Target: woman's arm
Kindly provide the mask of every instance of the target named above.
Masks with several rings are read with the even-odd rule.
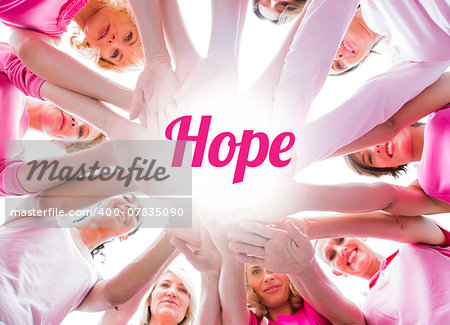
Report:
[[[406,217],[380,212],[370,212],[372,213],[333,216],[325,217],[308,217],[300,219],[290,219],[311,239],[342,237],[373,238],[384,239],[407,243],[421,243],[435,245],[441,244],[445,241],[445,237],[441,230],[432,219],[421,216]]]
[[[353,152],[378,144],[391,140],[398,132],[419,120],[429,114],[439,109],[450,102],[450,72],[445,72],[442,76],[418,95],[408,102],[396,113],[384,123],[377,126],[358,139],[347,145],[339,149],[329,157],[337,156]]]
[[[94,312],[106,310],[126,303],[142,290],[148,283],[156,280],[164,270],[168,260],[174,257],[175,249],[170,243],[170,237],[166,231],[165,231],[151,244],[143,254],[128,265],[118,274],[112,278],[107,280],[99,280],[76,310]]]
[[[199,304],[199,314],[196,318],[196,324],[201,325],[207,325],[214,324],[221,325],[221,305],[219,295],[219,280],[221,264],[221,257],[213,243],[207,230],[203,227],[201,230],[201,242],[200,246],[175,238],[171,242],[201,274],[201,294]]]
[[[102,103],[95,99],[72,91],[45,81],[40,90],[41,97],[54,103],[64,110],[78,117],[82,120],[98,129],[112,140],[136,139],[145,138],[146,133],[151,133],[146,128],[141,125],[131,122],[125,118],[115,113]],[[156,132],[156,126],[152,129]]]
[[[385,183],[363,184],[351,183],[350,184],[328,185],[299,184],[298,195],[298,200],[299,211],[332,211],[346,213],[353,213],[368,212],[378,210],[382,210],[394,214],[409,216],[415,216],[421,214],[433,214],[450,212],[450,205],[429,196],[419,187],[412,186],[406,187]]]
[[[12,50],[28,68],[40,77],[56,85],[93,98],[110,103],[118,107],[128,110],[130,106],[132,94],[130,90],[111,81],[89,69],[66,54],[55,48],[53,39],[47,35],[29,30],[15,30],[11,33],[10,40],[10,46]]]
[[[297,153],[297,170],[299,171],[316,161],[326,158],[338,149],[357,139],[376,126],[385,122],[392,116],[407,102],[416,96],[427,87],[437,80],[448,67],[448,62],[403,62],[394,66],[388,71],[369,80],[349,99],[332,111],[316,120],[306,124],[294,132],[296,137],[295,149]]]
[[[234,258],[234,253],[228,247],[229,241],[226,237],[226,228],[217,224],[213,225],[209,225],[208,227],[211,237],[220,253],[222,261],[220,272],[219,287],[220,300],[222,307],[222,325],[249,324],[250,319],[249,312],[247,308],[246,287],[245,278],[245,266]]]
[[[285,225],[286,230],[280,229],[254,222],[241,222],[241,230],[229,232],[228,236],[234,241],[229,245],[237,254],[237,259],[243,263],[262,266],[273,272],[286,273],[303,298],[320,314],[334,324],[365,324],[364,316],[356,305],[344,297],[318,266],[314,257],[314,250],[309,240],[291,221]]]
[[[279,82],[274,95],[274,113],[272,122],[275,129],[291,130],[303,124],[308,114],[312,102],[322,87],[327,77],[340,43],[354,16],[359,0],[338,1],[330,0],[314,0],[305,8],[306,12],[302,22],[295,35],[284,63]]]

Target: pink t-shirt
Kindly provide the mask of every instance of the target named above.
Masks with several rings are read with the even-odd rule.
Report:
[[[418,181],[424,191],[430,196],[450,204],[450,104],[440,110],[434,113],[432,117],[426,125],[424,139],[424,146],[418,176]]]
[[[91,262],[84,257],[75,244],[68,228],[60,228],[55,225],[55,217],[29,217],[17,221],[5,227],[0,227],[0,324],[8,324],[59,325],[69,312],[78,307],[94,285],[98,279],[98,275]]]
[[[450,233],[441,228],[447,240],[443,246],[437,246],[421,244],[408,244],[401,247],[395,255],[386,259],[381,268],[371,281],[372,287],[362,309],[366,319],[367,324],[402,324],[406,325],[415,324],[448,324],[450,317],[450,283],[448,279],[450,267]]]
[[[11,51],[7,43],[0,43],[0,96],[1,100],[0,129],[0,196],[11,195],[23,195],[28,194],[19,183],[16,176],[18,167],[23,163],[20,147],[13,152],[6,153],[7,140],[18,140],[22,139],[28,127],[29,118],[28,113],[25,108],[25,95],[41,99],[39,95],[39,90],[45,80],[39,77],[27,69],[23,64]]]
[[[19,29],[29,29],[46,34],[53,37],[60,37],[66,30],[67,26],[75,16],[88,2],[88,0],[2,0],[0,4],[0,20],[8,26]]]
[[[295,315],[279,315],[277,321],[271,321],[264,317],[262,320],[258,320],[255,314],[250,310],[250,318],[249,325],[331,325],[331,323],[325,318],[316,312],[309,304],[304,301],[303,303],[303,307],[298,310]]]
[[[0,113],[0,187],[0,196],[11,195],[21,195],[28,194],[18,183],[16,175],[17,169],[22,163],[20,148],[13,153],[6,154],[6,145],[8,140],[18,140],[22,139],[28,127],[29,117],[25,107],[25,95],[35,97],[41,99],[39,95],[39,90],[44,81],[43,79],[37,76],[27,69],[22,63],[10,50],[8,45],[4,43],[0,43],[0,96],[1,100]]]
[[[377,125],[386,121],[407,102],[436,80],[448,68],[450,61],[450,7],[447,0],[312,0],[286,57],[278,85],[274,95],[273,122],[278,129],[295,130],[297,158],[297,168],[300,170],[312,163],[328,156],[343,146],[357,139]],[[352,97],[323,117],[304,125],[312,102],[324,84],[340,43],[352,19],[359,2],[361,2],[363,16],[370,28],[392,38],[392,42],[399,62],[386,72],[368,80]]]

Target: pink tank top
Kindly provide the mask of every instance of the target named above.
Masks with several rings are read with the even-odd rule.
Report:
[[[424,142],[424,146],[419,170],[418,179],[419,183],[425,192],[430,196],[450,204],[450,104],[435,112],[425,129]]]

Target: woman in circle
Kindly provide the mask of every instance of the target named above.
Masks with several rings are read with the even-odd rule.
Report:
[[[448,55],[449,19],[446,2],[441,0],[429,1],[367,1],[361,2],[362,17],[372,32],[389,38],[399,61],[388,71],[370,79],[349,99],[329,113],[310,123],[303,125],[314,97],[318,94],[324,83],[332,65],[336,68],[335,58],[347,51],[348,58],[357,52],[355,46],[341,41],[361,1],[350,1],[341,6],[335,2],[327,0],[313,0],[306,7],[305,14],[289,49],[274,97],[273,114],[273,123],[276,128],[296,129],[296,148],[298,159],[297,167],[300,171],[313,162],[325,158],[343,146],[355,140],[377,125],[385,122],[403,105],[436,80],[448,67],[450,58]],[[311,144],[310,138],[320,138],[320,143]],[[437,52],[431,53],[430,48],[440,48]],[[356,127],[349,127],[349,122],[353,121]]]
[[[212,238],[222,257],[222,262],[219,283],[224,284],[219,286],[220,298],[222,306],[222,321],[226,323],[259,325],[264,324],[325,324],[354,321],[359,324],[362,320],[360,311],[350,301],[345,301],[330,308],[324,308],[317,304],[327,292],[326,288],[336,290],[332,283],[325,277],[320,276],[309,282],[301,283],[297,280],[297,272],[301,273],[301,269],[293,271],[300,263],[293,263],[284,261],[275,267],[271,266],[271,271],[260,263],[260,248],[252,248],[252,258],[242,258],[243,254],[236,255],[234,251],[241,251],[242,246],[238,243],[230,242],[226,236],[230,237],[232,230],[225,235],[223,225],[210,228]],[[243,237],[242,242],[246,241],[247,237]],[[232,282],[234,285],[225,285]]]
[[[144,304],[142,310],[141,325],[158,325],[162,324],[173,325],[188,325],[195,324],[194,317],[196,307],[195,305],[196,301],[192,285],[186,273],[181,269],[169,269],[164,272],[150,290],[143,300]]]
[[[449,317],[448,300],[449,292],[446,277],[450,262],[449,255],[450,233],[428,218],[394,216],[384,213],[370,213],[368,214],[310,218],[289,221],[279,228],[254,222],[242,223],[240,230],[235,230],[228,235],[233,241],[230,247],[239,254],[237,256],[240,261],[256,261],[260,264],[276,270],[285,265],[291,265],[291,272],[296,275],[297,280],[305,286],[316,278],[321,279],[323,274],[314,257],[314,251],[308,239],[327,238],[331,235],[339,237],[317,243],[317,248],[326,260],[342,259],[344,266],[339,270],[348,271],[352,263],[361,265],[361,276],[365,270],[366,278],[375,272],[373,266],[380,266],[379,271],[371,280],[371,290],[361,310],[364,314],[361,323],[374,324],[440,324]],[[356,246],[351,243],[346,248],[345,241],[338,238],[343,234],[350,236],[389,239],[411,244],[403,245],[400,250],[379,264],[379,259],[372,254],[358,250],[362,246]],[[320,308],[326,308],[328,303],[338,304],[345,299],[339,292],[330,290],[330,296],[322,300]]]
[[[101,279],[93,266],[91,254],[96,252],[106,242],[112,239],[128,235],[141,224],[142,218],[135,214],[130,214],[139,204],[135,196],[125,196],[120,199],[110,199],[101,205],[99,209],[114,211],[113,216],[98,214],[72,222],[73,217],[60,219],[49,215],[42,217],[19,217],[8,221],[0,230],[0,240],[4,249],[1,254],[1,293],[4,297],[0,312],[0,318],[8,324],[53,324],[60,323],[68,313],[76,309],[82,311],[102,311],[125,303],[150,283],[158,273],[163,264],[171,257],[175,249],[170,243],[170,236],[168,232],[163,232],[144,253],[111,279]],[[89,196],[89,192],[98,193],[99,187],[106,185],[96,181],[87,187],[80,187],[80,183],[68,182],[46,192],[46,197],[29,197],[19,209],[30,211],[31,208],[52,211],[56,205],[60,211],[74,209],[74,203],[80,209],[84,209],[89,200],[98,200],[97,198],[87,199],[77,199],[77,193]],[[55,194],[59,195],[58,204],[53,206],[51,197]],[[69,193],[76,196],[69,199],[69,194],[61,197],[61,193]],[[25,274],[28,280],[23,280]]]
[[[269,324],[290,324],[290,322],[295,322],[295,324],[308,324],[312,321],[316,324],[329,324],[331,323],[318,313],[305,301],[289,279],[288,275],[280,273],[271,272],[262,267],[246,264],[246,271],[247,293],[247,302],[250,309],[250,324],[254,325],[263,323],[263,319],[269,320]]]

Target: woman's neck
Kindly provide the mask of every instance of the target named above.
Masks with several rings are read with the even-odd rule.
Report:
[[[374,257],[372,261],[368,266],[366,274],[362,277],[366,279],[366,280],[370,280],[380,269],[382,260],[385,258],[380,255],[375,253],[374,252]]]
[[[36,105],[37,106],[29,105],[28,102],[26,107],[29,117],[29,127],[33,129],[40,130],[42,130],[42,124],[41,120],[42,106]]]
[[[411,143],[412,149],[411,147],[412,157],[412,161],[420,161],[422,156],[424,144],[424,134],[425,126],[420,126],[418,127],[411,127],[412,145]]]
[[[172,319],[163,319],[155,317],[151,317],[150,322],[149,321],[148,325],[177,325],[178,323]]]
[[[363,18],[361,9],[358,9],[355,14],[354,19],[359,23],[361,27],[373,41],[374,43],[383,37],[382,36],[382,35],[376,33],[369,28],[365,22]]]
[[[102,238],[101,234],[98,230],[98,228],[78,228],[78,232],[80,236],[80,238],[83,244],[91,251],[102,243],[106,240]]]
[[[107,6],[103,3],[97,0],[90,0],[86,6],[74,17],[74,20],[79,27],[83,30],[86,24],[86,23],[90,18],[93,15],[99,10]]]
[[[277,308],[270,308],[269,311],[268,318],[271,320],[276,321],[279,315],[294,315],[295,313],[294,309],[293,308],[289,302],[288,302]]]

